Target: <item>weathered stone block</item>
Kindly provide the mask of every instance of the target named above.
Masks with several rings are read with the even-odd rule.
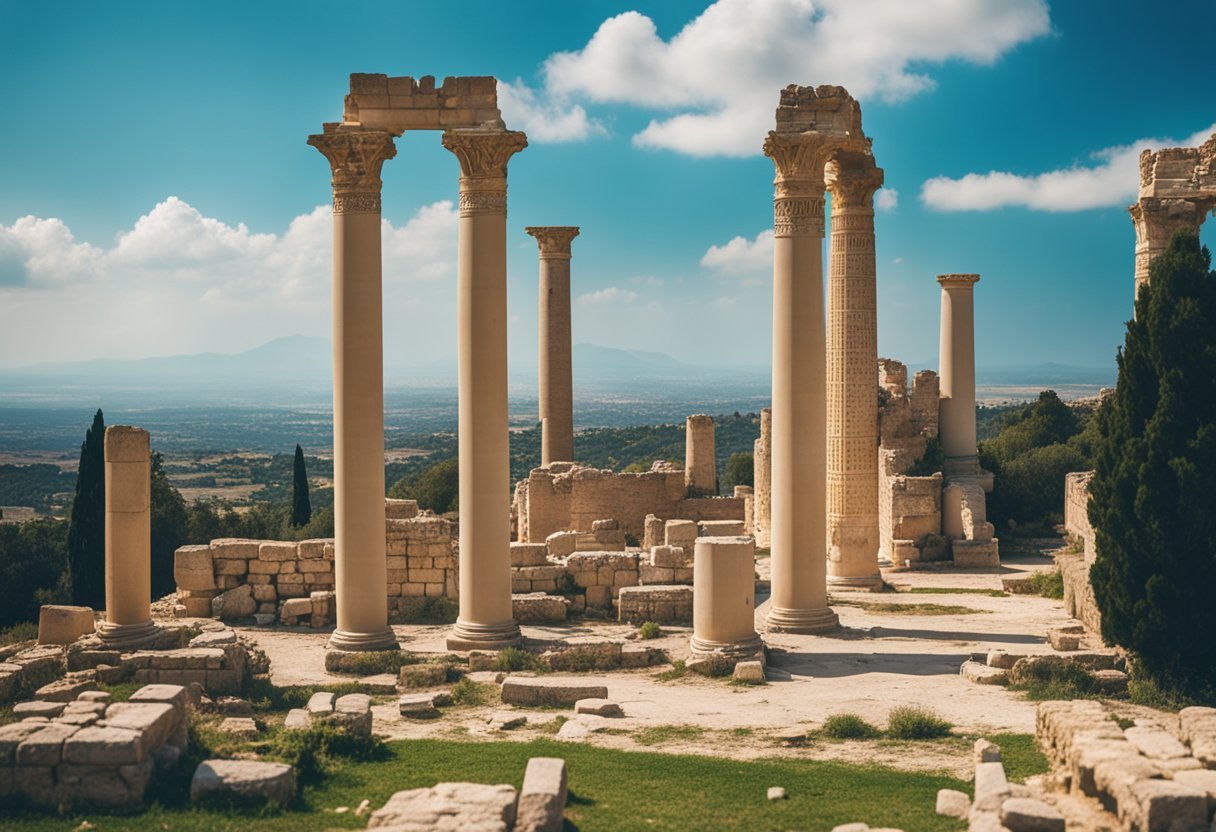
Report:
[[[564,621],[567,614],[568,604],[564,597],[538,593],[512,594],[512,608],[514,618],[521,623],[546,623]]]
[[[286,805],[295,796],[295,777],[291,766],[281,763],[243,760],[208,760],[199,765],[191,781],[191,803],[198,803],[212,797],[249,799],[259,799],[279,805]]]
[[[212,550],[209,545],[179,547],[174,553],[174,574],[175,582],[179,590],[210,590],[215,588]]]
[[[382,808],[373,813],[368,823],[368,828],[389,828],[396,832],[428,832],[439,829],[466,830],[481,832],[509,832],[515,825],[517,796],[514,787],[505,784],[489,785],[466,783],[440,783],[433,787],[396,792]]]
[[[223,620],[234,620],[251,616],[256,612],[257,606],[251,587],[247,585],[241,585],[224,592],[211,600],[212,615]]]
[[[525,706],[535,706],[542,705],[562,707],[572,707],[581,699],[596,698],[607,699],[607,686],[590,681],[568,678],[545,678],[509,677],[502,683],[501,698],[504,703]]]
[[[93,608],[82,606],[44,605],[40,608],[38,632],[38,644],[63,645],[74,643],[80,637],[94,632],[94,613]]]
[[[298,547],[295,542],[279,541],[267,541],[260,544],[258,554],[258,559],[264,561],[286,562],[290,561],[294,562],[299,559]]]
[[[80,729],[76,725],[56,723],[44,723],[40,729],[26,737],[16,748],[15,761],[17,766],[55,766],[60,764],[64,742]]]
[[[567,774],[565,761],[559,758],[532,758],[528,762],[518,800],[517,815],[514,828],[517,832],[561,832],[564,824],[563,815],[567,797]]]
[[[111,704],[106,711],[106,726],[140,732],[142,736],[142,743],[145,752],[153,751],[170,740],[179,727],[180,715],[173,704],[166,702],[128,702]]]
[[[141,732],[124,728],[89,726],[81,729],[68,738],[64,743],[62,759],[66,762],[81,765],[137,765],[144,759],[145,753]]]

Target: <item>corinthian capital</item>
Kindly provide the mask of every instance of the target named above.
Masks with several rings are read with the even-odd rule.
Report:
[[[331,166],[335,213],[379,211],[382,184],[380,176],[383,162],[397,155],[392,135],[386,131],[338,129],[331,129],[327,126],[326,132],[309,136],[308,143],[318,149],[328,160]]]
[[[571,255],[571,242],[580,232],[579,227],[526,227],[525,232],[538,240],[540,258],[560,258],[569,259]]]
[[[834,148],[818,134],[787,134],[771,131],[765,141],[763,151],[774,162],[776,173],[774,182],[777,196],[814,196],[822,198],[825,189],[824,178],[824,167]]]
[[[884,184],[884,171],[877,167],[872,155],[852,152],[842,152],[835,155],[831,165],[833,177],[828,186],[833,198],[833,210],[852,208],[867,208],[872,209],[874,193]]]
[[[1199,228],[1212,205],[1207,201],[1199,200],[1145,197],[1128,208],[1134,224],[1138,243],[1147,243],[1151,245],[1167,245],[1177,230],[1186,230],[1198,233]]]
[[[486,211],[506,212],[507,167],[510,157],[527,146],[525,133],[517,131],[449,130],[443,133],[442,144],[457,157],[461,169],[459,207],[462,215]]]

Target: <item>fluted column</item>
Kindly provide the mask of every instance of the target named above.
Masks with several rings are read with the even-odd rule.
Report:
[[[942,287],[940,331],[940,408],[939,433],[945,459],[945,472],[948,477],[978,472],[974,346],[974,285],[981,277],[977,274],[950,274],[937,276],[937,280]]]
[[[521,634],[512,613],[510,559],[510,498],[507,403],[506,205],[508,160],[527,145],[523,132],[505,131],[455,130],[444,132],[443,144],[458,157],[460,168],[458,279],[459,452],[459,551],[460,613],[447,642],[450,650],[494,649],[518,643]]]
[[[838,617],[827,607],[825,542],[826,538],[825,491],[826,464],[825,353],[822,258],[824,230],[824,167],[829,153],[821,139],[770,132],[763,149],[776,166],[774,209],[774,287],[771,468],[771,545],[772,593],[767,622],[770,629],[806,633],[835,629]]]
[[[571,263],[571,242],[579,233],[579,227],[527,227],[524,231],[537,239],[539,250],[538,369],[539,414],[542,434],[542,467],[557,461],[574,461],[573,436],[571,305],[570,275]]]
[[[337,625],[328,645],[334,649],[364,651],[396,648],[396,639],[388,623],[384,456],[381,219],[381,166],[396,154],[392,136],[384,131],[344,129],[326,124],[326,133],[310,136],[308,142],[329,159],[333,177],[333,342],[335,577]]]
[[[827,406],[827,471],[828,585],[871,588],[882,583],[878,562],[879,537],[878,502],[876,362],[877,352],[876,272],[873,195],[883,182],[883,171],[876,166],[872,156],[860,153],[840,153],[833,162],[835,177],[829,186],[832,198],[828,291]]]
[[[150,610],[150,486],[151,466],[149,433],[141,428],[113,424],[106,429],[104,438],[105,490],[105,578],[106,618],[97,628],[97,635],[110,647],[133,648],[145,643],[157,633]]]

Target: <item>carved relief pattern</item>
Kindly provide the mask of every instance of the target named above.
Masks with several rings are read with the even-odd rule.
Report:
[[[823,237],[825,232],[824,207],[824,197],[813,197],[775,198],[774,203],[774,235],[780,237],[811,235]]]
[[[459,210],[462,215],[483,212],[505,212],[507,207],[507,197],[505,187],[501,190],[485,191],[461,191],[459,195]]]
[[[461,169],[459,207],[462,216],[480,213],[506,213],[507,168],[510,157],[527,146],[525,134],[518,131],[446,131],[442,138],[442,144],[456,156]]]
[[[571,255],[571,242],[579,233],[580,229],[576,227],[527,227],[525,232],[537,239],[540,257],[569,259]]]
[[[308,137],[308,143],[318,149],[330,161],[335,213],[364,213],[380,211],[381,171],[384,161],[395,157],[396,151],[392,135],[383,131],[338,130]]]

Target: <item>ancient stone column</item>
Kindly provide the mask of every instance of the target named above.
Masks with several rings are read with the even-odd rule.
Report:
[[[524,231],[537,239],[540,258],[538,328],[538,376],[539,412],[542,434],[542,467],[557,461],[574,461],[573,428],[570,277],[571,242],[579,233],[579,227],[527,227]]]
[[[875,587],[883,582],[878,564],[879,532],[878,520],[877,401],[874,369],[877,359],[876,273],[873,195],[883,182],[883,173],[870,154],[838,153],[833,164],[831,227],[828,290],[827,407],[827,465],[828,585],[847,587]]]
[[[110,647],[133,648],[147,642],[157,632],[151,618],[150,597],[150,486],[151,466],[149,433],[139,428],[120,425],[106,427],[104,442],[105,476],[105,576],[106,618],[97,628],[98,636]]]
[[[824,228],[824,168],[830,151],[816,135],[769,133],[763,151],[775,162],[774,284],[771,479],[772,597],[767,619],[770,629],[811,634],[836,628],[838,618],[827,605],[825,544],[826,538],[825,488],[826,468],[825,347],[822,259]]]
[[[938,276],[937,281],[942,285],[940,332],[940,438],[945,458],[944,470],[947,477],[979,472],[976,436],[973,286],[981,278],[976,274],[949,274]]]
[[[755,581],[754,540],[750,537],[701,537],[696,539],[694,556],[693,631],[690,646],[694,656],[716,653],[735,658],[750,657],[763,651],[763,644],[755,629],[754,592]]]
[[[324,134],[310,136],[308,142],[326,156],[331,165],[333,194],[333,355],[335,563],[336,628],[328,643],[332,649],[364,651],[396,648],[396,638],[388,623],[384,460],[381,220],[381,167],[396,154],[393,139],[389,132],[341,128],[327,124]]]
[[[688,497],[707,496],[716,496],[718,492],[714,422],[711,416],[701,414],[688,416],[686,422],[685,486]]]
[[[1195,202],[1185,199],[1142,197],[1137,203],[1129,207],[1136,234],[1135,259],[1135,298],[1139,293],[1140,289],[1149,282],[1149,272],[1152,261],[1168,247],[1175,232],[1185,230],[1197,234],[1211,206],[1204,202]]]
[[[763,408],[760,413],[760,435],[754,444],[753,468],[754,484],[753,523],[753,533],[758,547],[766,548],[770,546],[771,512],[771,439],[772,413],[771,408]]]
[[[455,154],[460,164],[458,276],[459,456],[459,616],[447,643],[450,650],[495,649],[519,643],[520,631],[512,612],[510,560],[510,477],[508,447],[507,380],[506,223],[507,167],[510,157],[528,145],[522,131],[450,130],[443,134],[443,145]]]

